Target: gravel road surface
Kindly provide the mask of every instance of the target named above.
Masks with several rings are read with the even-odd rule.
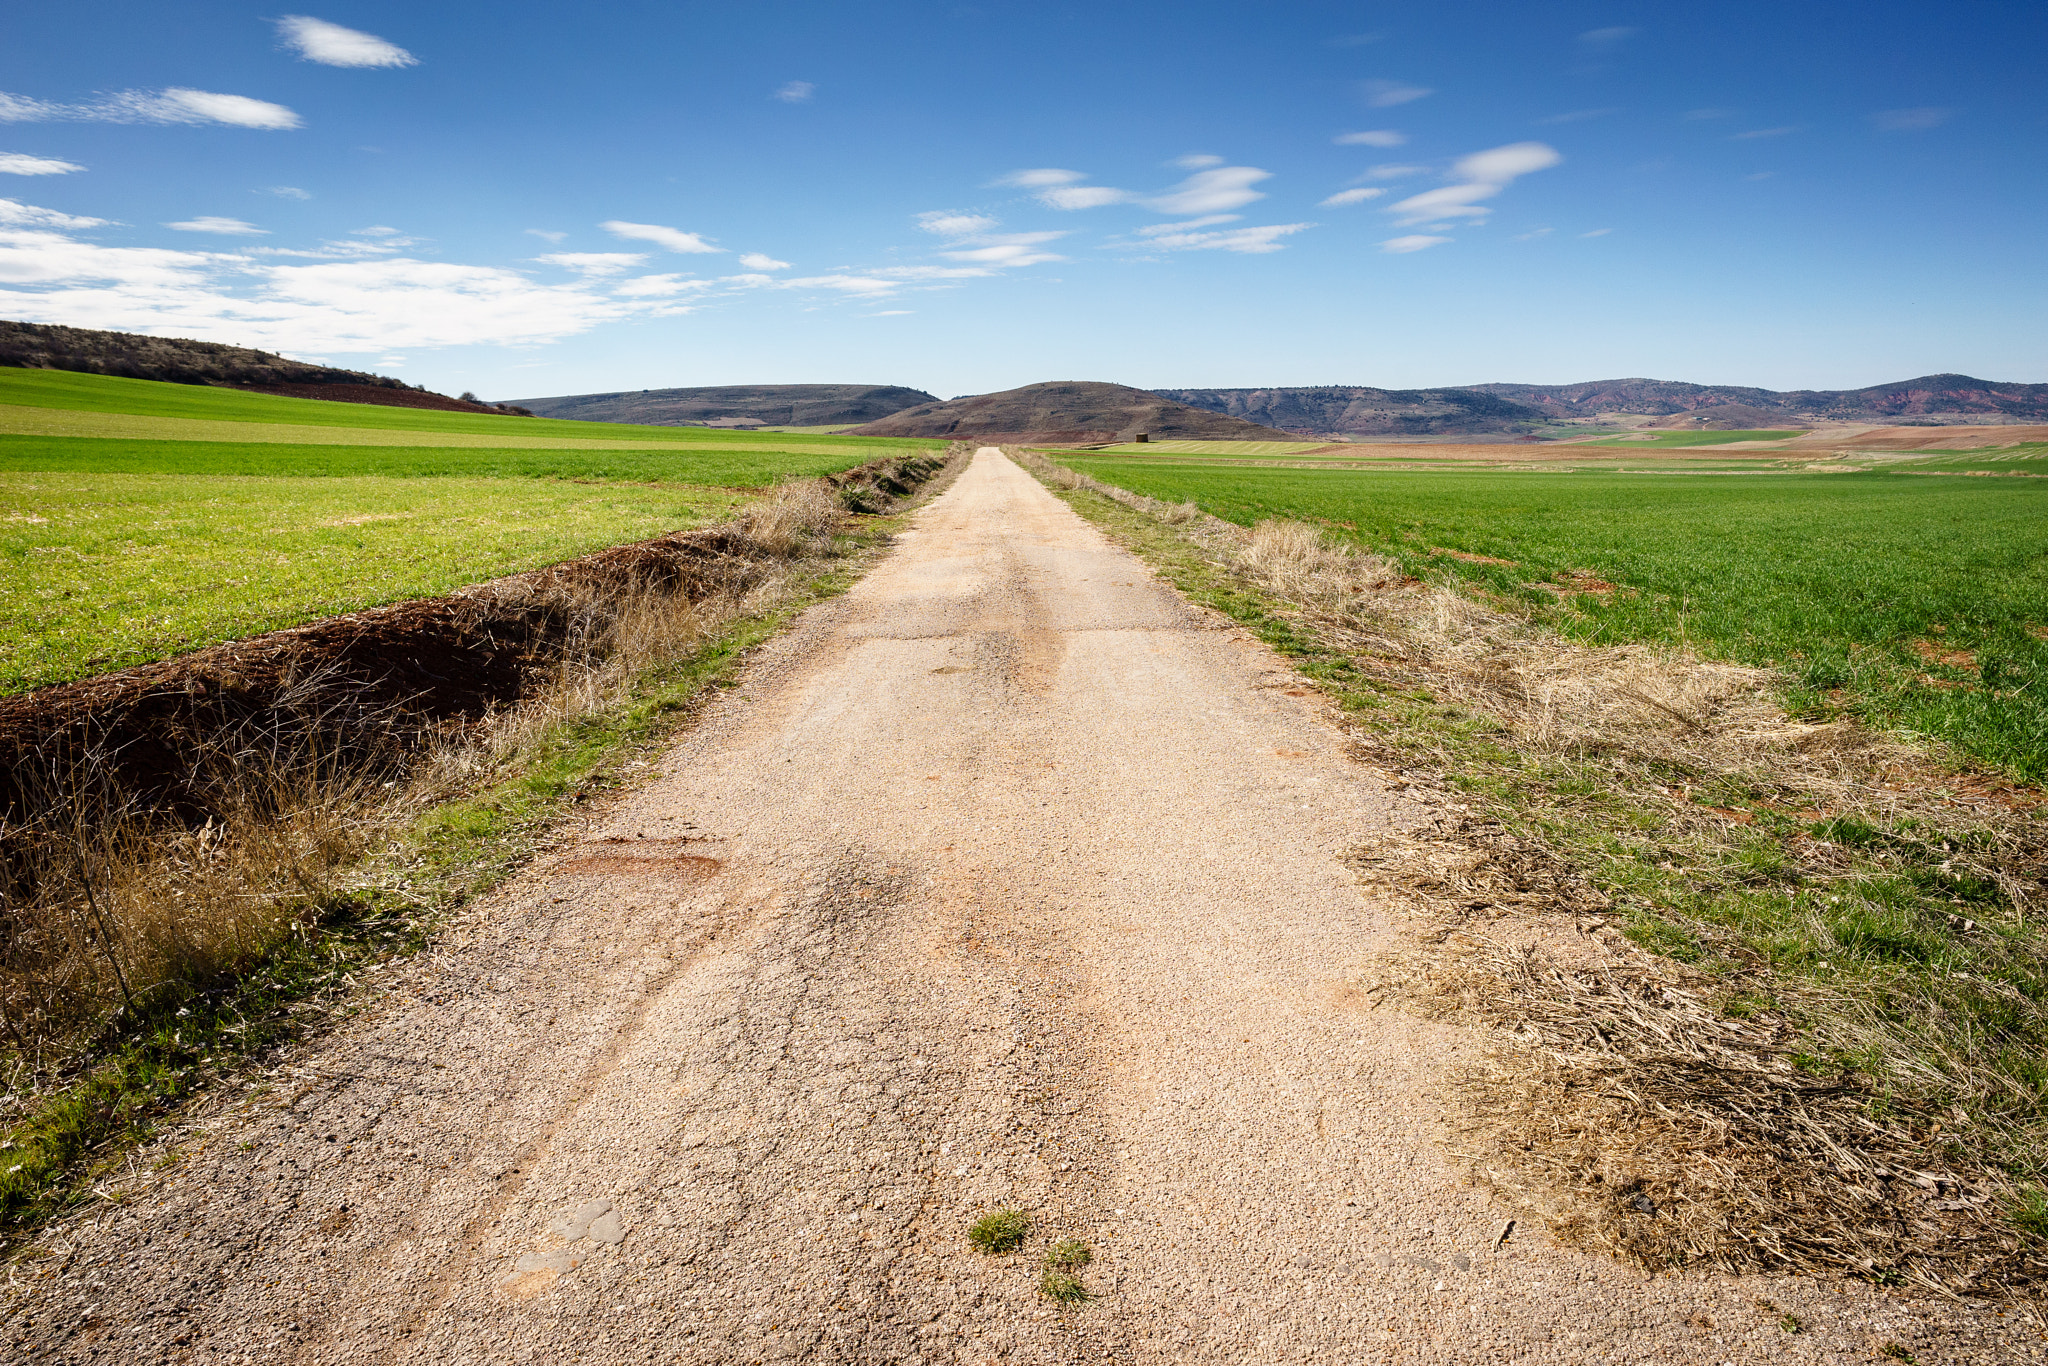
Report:
[[[2039,1333],[1992,1309],[1929,1305],[1859,1284],[1648,1274],[1552,1243],[1463,1180],[1439,1079],[1477,1046],[1471,1033],[1375,1005],[1376,961],[1402,945],[1402,924],[1363,893],[1343,858],[1427,814],[1351,758],[1321,702],[1260,643],[1182,600],[994,449],[986,449],[854,592],[804,615],[637,788],[521,879],[468,914],[435,952],[384,974],[375,1004],[291,1057],[280,1088],[220,1106],[172,1166],[46,1238],[53,1255],[18,1265],[0,1354],[40,1362],[1869,1362],[1891,1344],[1922,1362],[2038,1360]],[[1088,1302],[1064,1308],[1038,1294],[1036,1260],[1050,1238],[1089,1242]],[[1035,1231],[1020,1253],[984,1257],[964,1237],[974,1216],[1007,1205],[1031,1211]]]

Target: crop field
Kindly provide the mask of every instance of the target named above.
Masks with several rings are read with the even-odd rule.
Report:
[[[1695,448],[1735,443],[1788,440],[1805,434],[1804,429],[1794,430],[1675,431],[1646,432],[1641,435],[1609,438],[1577,444],[1617,447]]]
[[[2048,777],[2048,482],[2027,478],[1943,478],[1881,468],[1842,475],[1783,470],[1733,477],[1727,474],[1272,468],[1149,462],[1061,453],[1061,460],[1099,479],[1164,500],[1187,500],[1240,525],[1279,516],[1316,522],[1425,572],[1450,573],[1522,602],[1576,638],[1597,642],[1686,641],[1710,654],[1785,671],[1793,707],[1818,716],[1845,710],[1875,724],[1934,736],[2031,782]],[[1450,551],[1500,562],[1458,560]]]
[[[764,487],[942,443],[635,427],[355,405],[61,372],[0,370],[0,693],[18,692],[362,607],[433,594],[615,545],[720,520]]]

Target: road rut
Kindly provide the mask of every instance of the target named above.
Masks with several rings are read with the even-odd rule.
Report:
[[[1927,1360],[2031,1359],[2033,1337],[1987,1309],[1932,1308],[1860,1285],[1646,1274],[1552,1243],[1464,1182],[1439,1082],[1476,1044],[1469,1032],[1381,1007],[1372,989],[1403,928],[1361,891],[1344,858],[1425,814],[1352,758],[1318,698],[1259,642],[1180,598],[990,448],[850,594],[807,613],[638,787],[565,848],[467,916],[435,954],[392,973],[375,1005],[291,1058],[288,1089],[221,1109],[176,1165],[47,1240],[58,1255],[26,1265],[6,1343],[24,1359],[185,1362],[1581,1362],[1866,1361],[1888,1342]],[[1032,1253],[1052,1236],[1088,1240],[1090,1303],[1062,1310],[1037,1294]],[[984,1258],[963,1237],[973,1216],[1009,1204],[1033,1211],[1035,1238],[1023,1254]]]

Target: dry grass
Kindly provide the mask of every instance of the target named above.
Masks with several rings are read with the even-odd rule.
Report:
[[[209,735],[183,788],[206,812],[196,826],[106,782],[106,755],[91,753],[44,778],[28,821],[8,831],[0,877],[0,1013],[17,1097],[92,1060],[103,1040],[134,1019],[237,976],[273,953],[284,938],[309,931],[337,898],[359,888],[362,860],[428,807],[490,782],[550,727],[613,707],[643,670],[688,652],[722,625],[778,601],[792,580],[818,568],[844,513],[834,487],[821,480],[782,485],[746,510],[732,526],[731,552],[691,582],[636,580],[604,590],[589,581],[532,576],[486,589],[559,614],[571,624],[550,669],[515,706],[366,756],[360,745],[343,746],[320,721],[322,707],[345,705],[316,670],[298,681],[262,719]],[[348,714],[348,731],[417,725],[395,711],[387,717]]]
[[[2048,1274],[2048,1133],[2037,1044],[2048,1037],[2048,950],[2036,929],[2048,852],[2033,801],[1970,785],[1924,747],[1845,724],[1807,725],[1782,710],[1777,676],[1673,648],[1577,645],[1501,604],[1402,576],[1393,563],[1292,521],[1241,527],[1112,487],[1020,450],[1015,457],[1056,487],[1087,489],[1172,526],[1212,565],[1376,690],[1362,704],[1407,699],[1360,733],[1362,751],[1402,769],[1439,811],[1435,827],[1375,843],[1354,864],[1379,897],[1414,917],[1420,943],[1389,979],[1416,1008],[1449,1012],[1488,1027],[1488,1061],[1452,1080],[1471,1121],[1463,1143],[1477,1173],[1544,1215],[1557,1232],[1657,1268],[1701,1261],[1732,1269],[1849,1271],[1955,1293],[2007,1291]],[[1455,769],[1463,795],[1441,789]]]

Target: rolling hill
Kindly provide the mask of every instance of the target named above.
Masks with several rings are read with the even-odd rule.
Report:
[[[846,384],[783,384],[672,388],[521,399],[515,402],[541,416],[565,419],[667,426],[716,426],[740,428],[769,426],[816,427],[843,424],[851,426],[884,418],[906,409],[939,402],[935,395],[905,387]]]
[[[1131,439],[1142,433],[1160,439],[1246,440],[1288,440],[1286,433],[1230,415],[1192,406],[1152,392],[1104,382],[1062,381],[1035,384],[996,393],[963,397],[912,408],[858,428],[854,434],[867,436],[934,437],[1043,444],[1082,444]]]
[[[0,320],[0,367],[55,370],[224,388],[304,398],[458,412],[527,414],[521,409],[438,394],[387,376],[296,361],[271,353],[220,343]]]
[[[1552,423],[1618,414],[1678,420],[1655,424],[1713,429],[1801,427],[1820,423],[1916,423],[1932,425],[2039,422],[2048,419],[2048,384],[1988,381],[1962,375],[1942,374],[1842,391],[1787,391],[1635,378],[1556,385],[1500,383],[1421,390],[1386,390],[1361,385],[1227,389],[1161,389],[1159,393],[1185,404],[1306,435],[1419,436],[1530,433]]]

